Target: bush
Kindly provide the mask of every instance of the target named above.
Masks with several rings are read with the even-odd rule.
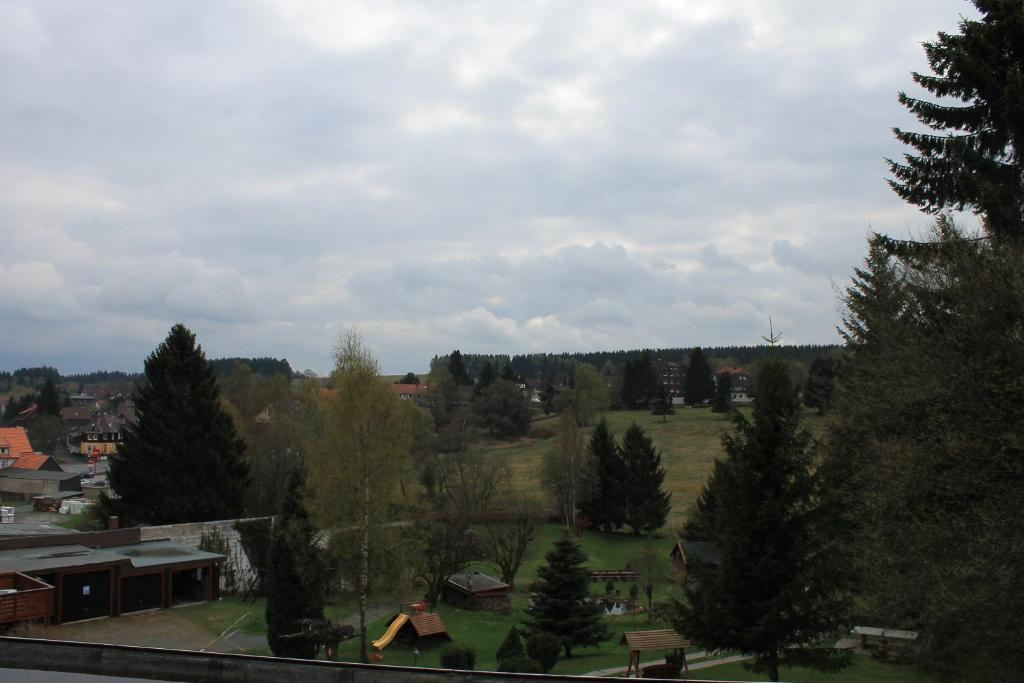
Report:
[[[473,670],[475,666],[476,654],[475,649],[471,647],[447,646],[442,651],[440,656],[442,667],[448,669]]]
[[[514,625],[508,633],[506,637],[496,653],[496,658],[498,662],[515,657],[525,657],[525,650],[523,644],[517,629]]]
[[[553,667],[557,661],[562,647],[561,640],[552,634],[541,632],[533,634],[528,640],[526,648],[528,656],[539,663],[544,673],[549,672]]]
[[[523,654],[499,661],[498,671],[503,672],[516,673],[537,674],[544,673],[542,666],[536,661]]]

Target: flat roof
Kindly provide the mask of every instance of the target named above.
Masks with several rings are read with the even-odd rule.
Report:
[[[129,545],[104,548],[91,548],[81,545],[64,545],[0,550],[0,571],[15,571],[25,573],[38,573],[55,569],[87,567],[92,565],[128,563],[135,568],[167,565],[206,560],[217,561],[226,556],[185,547],[168,541],[155,541]]]
[[[477,572],[470,573],[473,593],[484,592],[502,589],[511,589],[509,585],[493,577]],[[464,591],[469,592],[470,582],[467,578],[467,572],[458,572],[450,575],[447,579],[448,583]]]
[[[79,533],[77,530],[58,527],[54,525],[46,523],[22,523],[14,522],[0,524],[0,536],[31,536],[53,534],[60,534]]]

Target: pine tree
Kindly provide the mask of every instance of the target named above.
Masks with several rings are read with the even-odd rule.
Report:
[[[479,378],[474,388],[474,395],[479,396],[482,391],[492,384],[496,378],[496,374],[492,365],[489,361],[486,361],[481,370]]]
[[[688,405],[699,405],[712,398],[714,391],[714,376],[701,348],[697,346],[690,355],[688,367],[684,379],[684,402]]]
[[[660,385],[659,390],[651,411],[653,415],[659,415],[663,417],[663,422],[667,420],[666,416],[675,414],[672,404],[672,400],[665,385]]]
[[[468,383],[468,378],[461,352],[456,349],[451,352],[448,359],[448,368],[449,372],[458,385],[463,385]]]
[[[814,360],[811,365],[804,395],[804,402],[808,407],[817,408],[819,415],[824,415],[831,407],[834,383],[838,372],[838,359],[833,357],[822,357]]]
[[[37,415],[41,416],[45,415],[56,416],[60,416],[61,410],[61,402],[58,390],[52,378],[48,377],[46,380],[37,400]]]
[[[292,478],[282,512],[273,534],[267,581],[266,623],[268,644],[275,656],[311,659],[316,656],[316,645],[312,640],[282,637],[299,632],[298,619],[323,619],[325,595],[325,568],[316,539],[316,532],[301,501],[303,477],[300,469]]]
[[[621,448],[624,473],[622,485],[624,501],[624,523],[632,528],[634,535],[655,531],[663,526],[671,509],[670,494],[662,490],[665,475],[665,471],[661,464],[661,454],[656,450],[650,437],[646,436],[642,428],[634,423],[624,435]]]
[[[595,491],[584,502],[583,513],[592,525],[603,531],[608,531],[619,528],[624,524],[625,514],[624,489],[625,483],[625,467],[620,449],[609,429],[607,420],[602,418],[592,429],[588,447],[588,455],[592,459],[596,482]]]
[[[717,377],[716,390],[714,398],[712,402],[712,411],[718,413],[726,413],[730,410],[732,403],[731,391],[732,389],[732,375],[728,372],[721,372]]]
[[[985,217],[989,232],[998,237],[1024,237],[1024,42],[1024,3],[1014,0],[972,0],[982,16],[977,20],[961,19],[958,34],[939,33],[936,41],[923,44],[932,74],[912,73],[914,81],[937,97],[962,101],[963,106],[952,106],[947,102],[928,102],[900,93],[899,102],[935,133],[917,133],[894,129],[897,139],[915,150],[905,155],[905,164],[887,160],[895,179],[888,182],[901,198],[930,212],[969,208]]]
[[[726,459],[718,462],[685,532],[688,537],[709,541],[717,553],[717,566],[696,564],[693,569],[696,580],[685,586],[686,600],[677,604],[677,628],[708,648],[737,650],[753,657],[753,668],[778,682],[780,665],[794,663],[832,671],[845,663],[844,658],[832,651],[802,649],[810,643],[838,632],[847,609],[842,570],[826,547],[829,519],[818,504],[819,484],[813,472],[810,435],[799,426],[800,407],[784,361],[768,360],[759,374],[752,423],[734,411],[735,434],[723,437]]]
[[[246,444],[236,434],[232,419],[222,408],[215,374],[193,333],[178,323],[145,362],[144,380],[134,394],[138,424],[126,427],[123,446],[110,459],[109,481],[120,498],[103,501],[106,513],[119,514],[129,521],[162,524],[235,518],[243,514],[243,494],[249,478],[248,464],[242,459]]]
[[[560,639],[567,658],[571,656],[572,648],[598,645],[610,636],[607,625],[603,620],[603,610],[597,603],[589,600],[589,574],[586,567],[587,557],[577,543],[569,537],[562,537],[545,556],[547,564],[537,568],[538,580],[533,602],[527,610],[526,628],[531,634],[541,632],[550,634]]]

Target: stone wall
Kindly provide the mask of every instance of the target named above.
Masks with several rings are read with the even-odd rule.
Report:
[[[141,527],[141,541],[168,539],[175,543],[192,548],[198,548],[204,535],[215,530],[227,544],[227,557],[220,573],[220,591],[230,593],[244,590],[255,573],[241,544],[239,534],[235,527],[236,522],[262,518],[250,518],[241,520],[224,520]]]

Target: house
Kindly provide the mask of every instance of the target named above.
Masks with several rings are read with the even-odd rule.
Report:
[[[661,384],[666,387],[671,397],[679,397],[683,395],[683,364],[680,362],[668,361],[661,359],[656,359],[655,365]]]
[[[730,375],[731,385],[730,394],[733,403],[748,403],[752,401],[751,391],[753,385],[749,372],[740,368],[731,366],[727,366],[720,368],[717,374],[725,373]]]
[[[95,410],[86,406],[69,406],[61,409],[61,418],[66,430],[70,433],[79,433],[92,422]]]
[[[400,399],[407,400],[414,400],[426,393],[427,387],[422,384],[390,384],[392,390]]]
[[[457,607],[473,610],[484,610],[505,613],[510,611],[510,600],[511,586],[495,578],[476,572],[459,572],[449,576],[445,582],[442,593],[443,599],[448,603]]]
[[[0,428],[0,468],[9,467],[14,464],[20,456],[24,455],[33,454],[34,450],[31,445],[25,428],[21,427],[9,427],[5,428]]]
[[[13,463],[8,466],[12,469],[31,471],[39,471],[60,472],[64,471],[58,462],[51,456],[40,453],[25,453],[16,457]]]
[[[123,419],[111,413],[101,413],[81,432],[79,444],[79,453],[83,455],[89,455],[98,451],[99,455],[107,455],[115,453],[123,440],[122,428],[125,423]]]
[[[0,537],[0,573],[18,572],[54,587],[51,621],[57,624],[219,599],[219,571],[226,556],[194,549],[164,541],[142,542],[139,528],[112,531]]]

